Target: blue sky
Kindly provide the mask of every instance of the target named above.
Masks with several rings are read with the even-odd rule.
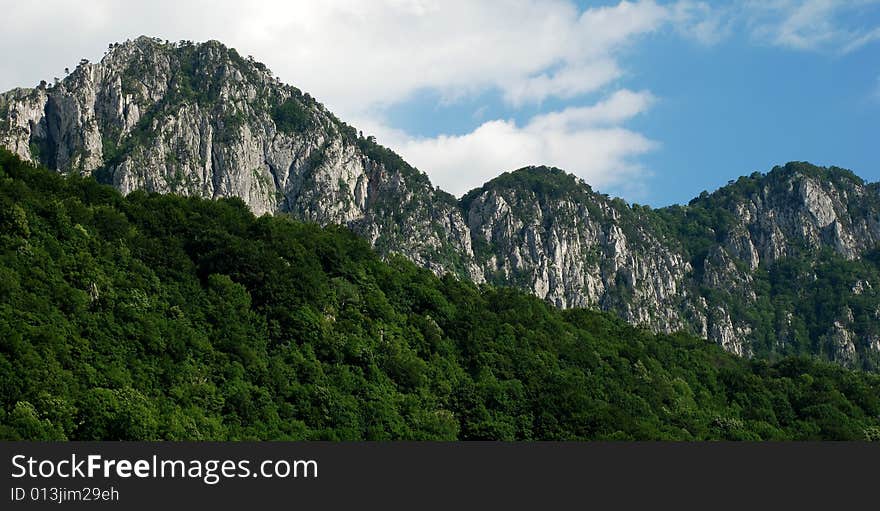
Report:
[[[850,168],[868,181],[880,181],[880,40],[843,53],[839,45],[796,48],[756,39],[742,27],[735,27],[724,38],[711,44],[697,44],[670,31],[652,35],[632,46],[621,59],[626,74],[609,86],[651,91],[658,98],[650,111],[629,121],[626,126],[658,142],[658,147],[639,158],[645,170],[638,187],[618,182],[601,190],[639,202],[659,206],[686,202],[704,190],[713,190],[740,176],[795,160]],[[539,113],[597,101],[603,94],[599,92],[562,100],[554,97],[539,104],[512,106],[504,102],[497,90],[445,105],[437,92],[424,91],[388,109],[389,124],[409,132],[431,137],[443,134],[467,134],[487,118],[512,118],[522,122]],[[862,9],[842,10],[839,30],[880,27],[880,5],[864,5]],[[845,15],[856,12],[862,16],[855,20]]]
[[[836,48],[804,50],[755,43],[741,32],[712,47],[701,47],[671,38],[657,38],[643,45],[631,61],[634,78],[661,98],[651,112],[632,121],[630,127],[662,143],[661,147],[643,158],[646,167],[652,170],[644,200],[654,206],[686,201],[703,189],[713,189],[740,175],[756,170],[767,171],[774,165],[796,160],[849,168],[870,181],[880,181],[880,41],[842,55]],[[880,9],[874,8],[860,23],[880,27]]]
[[[17,57],[0,61],[0,89],[32,85],[75,66],[81,57],[99,60],[107,44],[145,34],[171,40],[219,40],[267,64],[283,80],[311,93],[344,119],[395,150],[431,176],[433,182],[458,195],[504,171],[528,164],[553,164],[579,175],[600,191],[656,206],[680,203],[739,176],[794,160],[847,167],[870,181],[880,180],[877,122],[880,118],[880,0],[800,0],[577,2],[566,0],[512,0],[495,2],[408,0],[328,0],[321,2],[270,0],[249,4],[238,0],[121,2],[110,0],[48,1],[33,4],[7,3],[7,28],[0,35],[0,50]]]

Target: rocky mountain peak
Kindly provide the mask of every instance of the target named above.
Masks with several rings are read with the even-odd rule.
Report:
[[[144,190],[214,198],[239,196],[255,213],[288,214],[305,221],[345,224],[369,239],[383,253],[398,252],[438,272],[448,271],[480,281],[477,271],[469,265],[470,239],[454,198],[434,189],[425,175],[412,168],[398,156],[339,120],[308,94],[278,81],[265,66],[215,41],[174,43],[143,37],[110,46],[100,63],[83,62],[76,70],[56,84],[34,89],[13,91],[2,95],[5,113],[0,129],[0,143],[24,158],[63,172],[91,174],[125,192]]]
[[[439,274],[448,273],[480,283],[518,286],[560,307],[591,307],[614,311],[631,322],[658,331],[686,330],[711,339],[740,355],[795,351],[819,354],[848,365],[879,363],[880,270],[875,277],[872,255],[880,243],[880,185],[866,183],[848,171],[796,162],[741,178],[714,192],[703,194],[686,205],[652,210],[595,192],[581,179],[554,167],[530,166],[502,174],[458,199],[432,186],[428,177],[388,149],[339,120],[310,95],[279,81],[264,65],[216,41],[171,43],[146,36],[110,46],[99,63],[83,61],[63,81],[0,93],[0,144],[22,157],[58,171],[91,174],[126,193],[141,190],[211,198],[240,197],[255,214],[285,214],[302,221],[345,225],[365,238],[383,255],[399,254]],[[792,281],[804,286],[825,282],[834,292],[834,305],[818,316],[788,285]]]
[[[741,259],[747,260],[751,267],[755,267],[762,261],[771,262],[807,251],[830,248],[846,258],[853,259],[880,243],[880,196],[876,187],[868,185],[851,171],[834,167],[818,167],[805,162],[791,162],[783,166],[774,167],[768,174],[756,173],[739,179],[711,194],[703,194],[688,205],[697,215],[711,210],[717,219],[711,227],[716,237]]]

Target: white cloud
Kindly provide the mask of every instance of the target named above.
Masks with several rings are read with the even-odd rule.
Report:
[[[709,42],[711,8],[690,0],[661,4],[651,0],[623,1],[614,5],[579,9],[571,0],[511,0],[504,2],[475,2],[468,0],[351,0],[242,2],[238,0],[121,2],[110,0],[44,0],[36,4],[0,0],[7,18],[0,36],[0,50],[17,58],[0,61],[0,90],[62,75],[63,67],[72,67],[82,57],[96,59],[108,43],[146,35],[172,40],[219,40],[267,64],[284,81],[308,91],[343,118],[399,152],[451,192],[460,193],[504,171],[530,164],[551,164],[578,173],[596,186],[611,185],[635,178],[642,170],[634,159],[658,144],[620,125],[647,108],[654,99],[649,93],[614,92],[615,81],[625,74],[620,55],[642,37],[668,27]],[[485,109],[470,121],[482,123],[466,135],[419,138],[393,129],[380,122],[388,106],[405,101],[422,89],[439,93],[446,101],[495,91],[513,108],[538,104],[551,97],[565,99],[601,94],[609,99],[589,107],[571,108],[534,117],[524,125],[505,119],[485,120]]]
[[[746,0],[724,4],[683,0],[668,5],[673,25],[681,35],[707,45],[716,44],[738,31],[745,34],[755,42],[794,50],[827,51],[846,54],[880,39],[880,27],[858,25],[858,21],[864,13],[880,5],[880,0]]]
[[[831,0],[809,0],[804,2],[782,1],[753,3],[753,18],[755,25],[753,33],[760,38],[768,40],[774,44],[795,49],[814,49],[835,39],[836,30],[831,19],[836,4]]]
[[[691,0],[681,0],[671,6],[671,16],[674,21],[674,26],[679,34],[707,46],[717,44],[731,34],[733,19],[729,8],[712,7],[707,2],[698,2]]]
[[[644,168],[637,163],[636,158],[660,145],[638,133],[622,128],[619,124],[646,111],[656,101],[650,93],[620,90],[603,101],[588,107],[575,107],[536,116],[521,126],[512,120],[493,120],[484,123],[471,132],[463,135],[443,135],[431,138],[415,137],[366,120],[361,122],[366,132],[374,134],[394,148],[408,161],[422,170],[428,170],[435,185],[456,195],[460,195],[505,171],[532,165],[553,165],[575,173],[592,185],[602,188],[628,188],[628,181],[644,176]]]
[[[608,58],[583,65],[567,66],[553,73],[542,73],[536,76],[526,77],[516,80],[504,86],[506,100],[512,104],[519,105],[529,102],[539,102],[547,97],[554,96],[562,98],[569,98],[588,92],[594,91],[621,76],[622,72],[615,61]]]
[[[871,42],[880,39],[880,27],[856,27],[848,26],[840,19],[846,14],[856,14],[872,5],[880,3],[876,0],[762,0],[748,2],[740,13],[754,38],[774,45],[799,50],[829,50],[842,53],[854,51]]]
[[[403,154],[448,190],[459,193],[505,170],[529,164],[551,164],[574,171],[596,186],[617,186],[637,180],[643,171],[637,157],[658,144],[622,126],[630,117],[648,109],[654,98],[649,93],[615,92],[618,80],[628,74],[622,58],[642,38],[666,30],[705,45],[718,43],[738,28],[757,40],[793,49],[854,51],[880,38],[880,27],[849,28],[840,18],[879,0],[758,0],[722,5],[694,0],[659,2],[652,0],[622,1],[613,5],[580,9],[570,0],[510,0],[503,2],[475,2],[468,0],[323,0],[266,0],[259,2],[220,0],[118,2],[114,0],[46,0],[27,3],[0,0],[6,23],[0,34],[0,48],[7,57],[0,61],[0,90],[49,80],[84,57],[96,59],[107,44],[145,34],[171,40],[219,40],[268,64],[281,79],[313,94],[343,118]],[[508,119],[487,120],[484,108],[468,121],[481,124],[467,134],[422,138],[394,130],[381,122],[387,107],[405,101],[424,89],[440,94],[446,102],[495,91],[514,109],[554,98],[582,103],[587,94],[608,98],[590,107],[572,107],[535,116],[523,125]]]
[[[880,26],[870,31],[854,37],[850,39],[850,41],[845,44],[842,49],[842,53],[848,53],[855,51],[872,42],[880,40]]]
[[[320,2],[280,0],[249,2],[233,0],[179,2],[175,0],[124,3],[111,0],[84,0],[74,3],[56,0],[28,3],[0,0],[6,17],[0,43],[5,55],[15,55],[0,65],[0,88],[31,84],[58,74],[84,57],[95,58],[107,44],[144,34],[172,40],[218,39],[264,62],[286,81],[307,90],[344,115],[398,102],[425,88],[438,91],[451,98],[497,88],[510,103],[538,102],[552,96],[567,98],[599,90],[623,74],[616,53],[639,38],[675,21],[676,8],[645,0],[582,10],[567,0],[512,0],[505,2],[394,0],[325,0]]]
[[[619,124],[647,110],[656,100],[650,92],[634,92],[624,89],[616,92],[604,101],[588,107],[570,107],[560,112],[554,112],[540,115],[531,120],[530,125],[537,129],[577,129],[598,126]]]

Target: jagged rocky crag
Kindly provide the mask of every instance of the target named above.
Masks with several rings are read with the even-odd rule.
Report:
[[[478,269],[468,266],[470,240],[453,196],[432,189],[428,178],[370,140],[364,139],[306,94],[278,82],[265,67],[216,42],[171,44],[144,37],[112,47],[99,64],[83,62],[68,77],[53,86],[13,90],[0,98],[0,143],[20,155],[64,172],[92,173],[126,193],[136,189],[208,197],[238,196],[257,214],[287,212],[302,220],[349,225],[386,251],[396,250],[437,271],[455,267],[457,271],[475,277]]]
[[[23,157],[60,171],[91,174],[127,193],[137,189],[209,197],[241,197],[256,214],[283,213],[303,221],[344,224],[368,239],[382,254],[398,253],[438,273],[450,272],[478,283],[521,286],[561,307],[584,306],[616,311],[629,321],[659,331],[687,330],[711,339],[737,354],[814,353],[853,367],[880,368],[880,273],[875,256],[880,236],[880,191],[847,171],[792,164],[745,178],[683,206],[652,210],[598,194],[580,180],[555,168],[531,167],[504,174],[459,199],[433,187],[425,175],[340,120],[310,96],[277,80],[265,66],[217,43],[169,43],[145,37],[110,47],[100,63],[82,62],[71,74],[54,84],[0,94],[0,144]]]

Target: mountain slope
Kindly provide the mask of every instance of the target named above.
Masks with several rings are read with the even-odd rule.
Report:
[[[383,262],[362,239],[339,227],[322,228],[277,216],[254,217],[240,199],[209,200],[136,192],[125,197],[93,180],[36,169],[0,149],[0,439],[152,440],[305,439],[345,440],[430,439],[560,440],[591,439],[880,439],[880,377],[802,358],[789,358],[772,364],[735,357],[706,341],[682,334],[656,335],[634,328],[610,314],[578,309],[562,311],[523,292],[507,288],[479,287],[460,279],[439,277],[397,256]]]
[[[241,197],[256,214],[286,212],[302,220],[349,225],[385,252],[396,251],[438,272],[450,271],[479,281],[477,270],[470,265],[470,239],[452,197],[434,190],[427,178],[392,153],[357,134],[308,95],[277,81],[263,65],[246,58],[216,42],[171,44],[143,37],[118,45],[112,45],[100,63],[83,62],[69,76],[55,85],[8,92],[0,101],[6,122],[0,128],[0,143],[17,154],[60,171],[94,175],[125,193],[138,189],[203,197]]]
[[[125,193],[142,190],[211,198],[240,197],[253,212],[284,214],[303,221],[345,225],[364,238],[384,257],[397,253],[438,274],[450,273],[474,282],[516,286],[561,307],[592,307],[615,312],[629,322],[660,332],[686,331],[707,338],[740,355],[815,354],[851,367],[880,369],[880,281],[875,254],[880,238],[880,189],[845,170],[793,163],[764,174],[752,174],[686,205],[653,210],[596,193],[580,180],[557,169],[533,166],[502,175],[458,200],[432,186],[426,175],[336,118],[309,95],[278,81],[263,65],[217,43],[168,43],[144,37],[111,47],[100,63],[84,62],[59,83],[0,94],[0,143],[20,156],[65,173],[91,174]]]
[[[642,218],[619,199],[613,200],[594,192],[582,181],[556,168],[533,167],[506,173],[464,196],[461,201],[471,232],[478,262],[490,282],[501,285],[513,284],[527,289],[561,307],[597,307],[618,312],[629,321],[667,332],[688,328],[683,316],[689,296],[684,284],[691,269],[680,253],[645,226]]]
[[[679,242],[695,268],[692,282],[709,303],[725,305],[750,330],[750,347],[759,354],[786,353],[814,353],[852,367],[880,368],[880,295],[877,291],[880,280],[880,192],[877,184],[868,184],[850,172],[839,168],[822,168],[795,161],[765,174],[757,173],[744,177],[712,194],[704,194],[685,207],[676,206],[658,211],[668,230]]]

